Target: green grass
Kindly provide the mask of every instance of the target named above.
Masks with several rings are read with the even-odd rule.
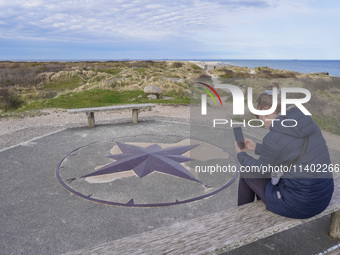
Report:
[[[167,100],[161,99],[153,100],[149,100],[144,92],[139,90],[133,91],[123,91],[103,90],[95,89],[93,90],[89,90],[76,93],[70,93],[58,96],[59,97],[48,99],[42,99],[31,103],[24,106],[17,110],[18,111],[38,110],[45,108],[62,108],[69,109],[73,108],[96,107],[113,105],[124,104],[151,103],[174,104],[190,104],[190,97],[178,97],[173,99]]]
[[[146,68],[143,68],[140,67],[133,69],[140,74],[142,75],[146,73]]]
[[[60,79],[56,82],[51,81],[44,85],[44,89],[51,90],[59,91],[70,90],[74,89],[80,86],[79,83],[83,81],[82,80],[81,77],[77,76],[73,76],[75,77],[71,77]]]
[[[190,67],[195,70],[199,70],[201,73],[202,69],[202,68],[194,64],[190,64]]]
[[[122,70],[121,68],[116,68],[112,69],[99,69],[100,72],[103,72],[114,75],[118,75]]]
[[[321,130],[322,130],[338,135],[340,135],[340,127],[337,123],[336,125],[337,119],[337,118],[333,116],[318,115],[314,114],[312,116],[313,120],[317,123]]]

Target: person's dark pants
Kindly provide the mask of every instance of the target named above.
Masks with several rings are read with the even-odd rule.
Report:
[[[270,178],[246,178],[241,175],[240,182],[239,180],[238,197],[238,206],[240,206],[249,203],[254,202],[256,195],[257,199],[257,200],[261,200],[265,203],[266,203],[265,196],[265,190],[266,186],[270,180]]]

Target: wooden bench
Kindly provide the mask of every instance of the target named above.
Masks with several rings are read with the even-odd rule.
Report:
[[[134,124],[138,123],[138,114],[141,109],[146,109],[151,110],[151,108],[155,107],[155,104],[129,104],[127,105],[117,105],[102,107],[85,108],[71,109],[68,110],[68,113],[72,114],[79,113],[86,113],[86,114],[88,118],[88,125],[89,127],[93,127],[95,126],[95,122],[94,113],[96,112],[103,111],[107,111],[128,110],[132,110],[132,121]]]
[[[340,178],[335,179],[335,189],[332,200],[328,208],[320,214],[312,218],[301,220],[287,218],[279,216],[265,209],[264,203],[260,201],[231,209],[231,210],[219,212],[183,222],[179,222],[173,225],[156,229],[139,234],[123,238],[88,249],[66,253],[70,255],[90,255],[99,254],[103,255],[120,254],[175,254],[218,254],[226,252],[274,234],[291,228],[326,215],[331,214],[330,236],[334,238],[340,239]]]

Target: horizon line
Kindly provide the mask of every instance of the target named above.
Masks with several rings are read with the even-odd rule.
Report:
[[[117,61],[207,61],[205,62],[212,61],[223,61],[221,62],[230,61],[340,61],[340,59],[254,59],[240,58],[236,59],[220,58],[164,58],[142,58],[134,59],[130,58],[110,59],[111,58],[105,59],[99,59],[101,58],[95,59],[59,59],[55,58],[55,59],[51,58],[41,59],[3,59],[3,61],[0,57],[0,62],[85,62],[96,61],[100,62]]]

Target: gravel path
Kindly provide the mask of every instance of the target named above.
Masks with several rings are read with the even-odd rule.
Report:
[[[40,111],[40,114],[32,117],[15,117],[0,118],[0,150],[29,140],[38,137],[66,128],[77,127],[87,127],[87,118],[84,113],[76,114],[68,114],[66,110],[62,109],[47,109]],[[190,122],[190,106],[180,105],[176,106],[156,105],[157,106],[150,111],[142,111],[139,116],[140,120],[157,119],[180,119],[183,121]],[[95,113],[96,125],[105,124],[112,124],[120,122],[131,122],[131,111],[99,112]],[[336,150],[340,150],[340,136],[334,135],[326,132],[322,132],[327,142],[328,147]]]
[[[76,114],[69,114],[65,109],[48,109],[46,110],[41,110],[39,115],[36,115],[32,117],[12,117],[0,118],[0,150],[32,139],[38,137],[66,128],[77,127],[87,127],[87,118],[84,113]],[[168,119],[179,118],[186,121],[189,121],[190,114],[190,110],[189,106],[180,105],[178,106],[155,105],[157,106],[150,111],[141,111],[139,118],[142,120],[159,118],[164,119],[164,118]],[[119,112],[115,111],[116,112],[99,112],[95,113],[96,125],[105,124],[111,124],[119,122],[131,122],[131,111],[123,111]]]

